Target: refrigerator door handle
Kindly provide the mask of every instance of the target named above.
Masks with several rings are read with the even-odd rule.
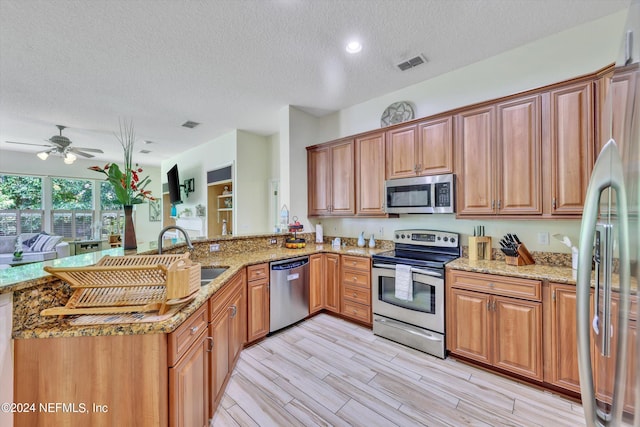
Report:
[[[601,259],[600,255],[601,251],[600,244],[600,231],[596,230],[595,233],[595,254],[594,258],[595,270],[595,278],[594,301],[594,316],[592,320],[592,327],[596,335],[599,335],[599,307],[600,275],[600,267]]]
[[[595,164],[586,194],[580,233],[577,281],[577,316],[578,360],[582,400],[587,426],[604,425],[620,425],[624,403],[626,368],[628,312],[629,302],[629,268],[628,215],[626,194],[624,186],[623,167],[616,143],[612,138],[603,148]],[[616,193],[616,204],[618,216],[619,254],[620,300],[619,331],[616,352],[616,366],[612,405],[610,416],[604,416],[597,411],[590,350],[590,331],[592,324],[590,317],[591,263],[595,229],[598,217],[600,195],[606,188],[613,188]],[[603,329],[603,335],[608,335],[608,329]],[[613,253],[609,252],[603,256],[611,257]],[[606,266],[607,260],[603,260]]]

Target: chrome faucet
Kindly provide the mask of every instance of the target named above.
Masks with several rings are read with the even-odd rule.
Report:
[[[194,248],[187,232],[182,227],[175,225],[170,225],[163,228],[160,233],[158,239],[158,253],[162,255],[162,238],[165,232],[171,229],[179,230],[184,236],[189,250],[193,252]]]

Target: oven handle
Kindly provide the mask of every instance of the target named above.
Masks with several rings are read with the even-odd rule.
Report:
[[[407,332],[427,339],[431,341],[440,342],[443,340],[441,338],[432,336],[433,335],[428,334],[404,327],[398,326],[391,321],[385,319],[377,318],[373,321],[381,323],[387,326]]]
[[[411,267],[411,272],[414,273],[422,274],[435,277],[442,277],[442,274],[435,272],[421,269],[413,267]],[[375,268],[382,268],[386,269],[395,270],[396,268],[395,264],[382,264],[374,263],[373,266]]]

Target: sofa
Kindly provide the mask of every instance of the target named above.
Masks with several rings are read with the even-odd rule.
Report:
[[[70,248],[68,243],[62,241],[62,236],[55,236],[43,232],[39,233],[24,233],[20,234],[19,239],[23,253],[22,262],[37,262],[66,257],[70,255]],[[17,236],[0,236],[0,264],[9,264],[13,263],[13,255],[16,250]]]

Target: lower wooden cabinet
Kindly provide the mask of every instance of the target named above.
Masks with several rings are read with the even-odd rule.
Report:
[[[545,324],[544,334],[545,338],[545,367],[544,380],[548,383],[580,394],[580,387],[577,348],[577,328],[576,315],[577,311],[576,298],[576,285],[570,285],[554,283],[550,283],[544,288]]]
[[[315,254],[310,256],[310,288],[309,301],[310,315],[323,309],[334,312],[340,312],[340,256],[336,254]]]
[[[246,340],[246,313],[245,309],[246,291],[246,277],[244,269],[239,272],[225,285],[225,289],[217,293],[211,298],[209,306],[210,314],[209,335],[212,339],[212,348],[210,362],[211,370],[209,386],[210,392],[209,417],[212,417],[223,394],[224,386],[230,376],[238,356]]]
[[[269,266],[267,262],[262,264],[254,265],[247,267],[247,308],[247,342],[251,343],[267,335],[270,327],[269,306],[270,302],[269,285]]]
[[[372,324],[371,293],[371,270],[369,258],[341,255],[341,262],[342,271],[340,283],[341,307],[340,313],[344,316],[368,324]]]
[[[486,274],[449,270],[447,274],[447,347],[452,353],[539,381],[543,381],[542,348],[542,310],[540,281],[504,277]],[[532,295],[529,300],[513,297],[509,295]]]

